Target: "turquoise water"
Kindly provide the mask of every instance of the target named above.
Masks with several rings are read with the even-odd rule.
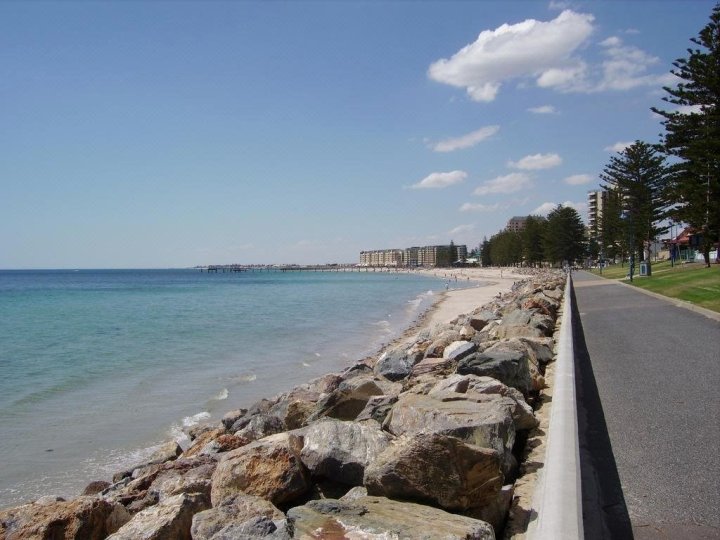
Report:
[[[171,437],[181,438],[182,427],[220,416],[231,409],[278,393],[321,374],[338,370],[371,353],[396,336],[433,302],[433,292],[446,289],[443,281],[413,274],[340,272],[256,272],[207,274],[192,270],[83,270],[79,271],[0,271],[0,456],[0,508],[46,494],[73,496],[92,479],[104,478],[148,454],[153,446]]]

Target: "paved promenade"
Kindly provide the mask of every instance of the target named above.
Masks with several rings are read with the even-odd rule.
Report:
[[[587,538],[720,539],[720,322],[614,282],[583,272],[573,274],[578,317],[575,348],[578,376],[577,387],[579,410],[585,527]]]

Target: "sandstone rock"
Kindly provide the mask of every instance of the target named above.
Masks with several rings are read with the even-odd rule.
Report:
[[[205,495],[197,493],[181,493],[160,502],[156,505],[139,512],[116,532],[107,538],[110,540],[191,540],[191,527],[193,515],[210,507],[209,501]]]
[[[217,422],[197,424],[184,429],[185,434],[187,435],[191,442],[195,440],[207,432],[217,430],[226,431],[226,428],[222,421]]]
[[[364,482],[369,495],[385,496],[392,499],[409,500],[428,503],[452,511],[461,511],[469,508],[485,506],[495,498],[503,484],[500,455],[498,451],[467,444],[456,438],[436,433],[422,433],[397,441],[368,466],[365,472]]]
[[[279,520],[272,520],[264,516],[260,516],[241,523],[232,523],[224,527],[212,536],[209,540],[255,540],[259,539],[272,540],[289,540],[293,539],[292,530],[285,519]]]
[[[304,443],[301,453],[302,462],[315,477],[323,477],[333,481],[353,486],[362,485],[365,468],[374,458],[388,447],[390,438],[375,422],[356,423],[330,419],[311,424],[304,433]]]
[[[545,315],[549,315],[550,317],[555,318],[560,305],[559,301],[548,296],[542,292],[538,292],[528,298],[524,299],[521,305],[523,310],[534,310]]]
[[[211,429],[200,434],[195,438],[190,446],[183,454],[185,458],[200,454],[205,446],[226,432],[224,428],[222,429]]]
[[[502,456],[507,456],[512,449],[515,439],[515,429],[511,414],[517,404],[511,399],[496,395],[475,395],[447,392],[446,394],[430,396],[409,393],[401,395],[389,414],[384,426],[392,434],[398,436],[405,434],[411,435],[422,432],[443,434],[457,438],[480,447],[495,449]]]
[[[445,371],[456,364],[452,360],[441,358],[430,357],[422,359],[422,361],[415,365],[412,372],[412,376],[415,377],[432,373],[440,373]]]
[[[271,408],[270,413],[279,419],[286,430],[292,430],[302,427],[315,409],[317,401],[321,398],[321,393],[306,391],[295,391],[289,396],[284,398]]]
[[[195,514],[192,520],[191,532],[193,540],[208,540],[216,538],[217,533],[232,525],[240,525],[254,518],[263,517],[273,520],[283,520],[286,516],[271,503],[260,497],[239,493],[223,500],[213,508]]]
[[[444,350],[442,355],[444,359],[457,361],[471,354],[477,350],[477,345],[471,342],[459,340],[451,343]]]
[[[241,492],[262,497],[277,505],[293,500],[307,491],[309,487],[308,474],[300,459],[300,453],[302,449],[302,440],[296,434],[280,433],[254,442],[225,454],[212,477],[211,499],[214,506],[226,498]]]
[[[128,511],[120,504],[95,497],[81,496],[71,501],[57,500],[44,500],[39,503],[32,503],[0,511],[0,538],[10,540],[33,540],[37,539],[68,540],[101,540],[114,532],[130,519]]]
[[[459,330],[459,336],[461,340],[471,340],[476,333],[475,328],[470,324],[466,322]]]
[[[502,487],[498,495],[487,504],[478,508],[473,508],[462,514],[464,515],[485,521],[492,525],[495,531],[500,531],[504,529],[512,502],[514,493],[514,484],[509,484]]]
[[[353,501],[362,497],[367,497],[367,489],[363,486],[356,486],[349,490],[346,494],[339,498],[340,501]]]
[[[448,513],[442,510],[417,504],[394,501],[383,497],[373,497],[369,496],[350,501],[340,501],[331,499],[311,501],[305,505],[290,509],[287,515],[294,528],[296,538],[366,538],[408,540],[487,540],[496,538],[490,525],[482,521]]]
[[[498,318],[496,314],[490,311],[480,309],[475,311],[468,320],[468,324],[477,331],[482,331],[489,322],[494,320]]]
[[[160,471],[157,476],[148,489],[148,493],[155,497],[159,501],[183,493],[203,493],[209,501],[210,493],[211,479],[217,464],[214,462],[208,462],[184,470],[181,468],[172,468],[168,470]]]
[[[392,381],[397,381],[406,378],[411,372],[414,365],[422,359],[422,352],[409,350],[404,347],[400,347],[387,352],[382,355],[374,367],[374,372],[378,375],[386,378]]]

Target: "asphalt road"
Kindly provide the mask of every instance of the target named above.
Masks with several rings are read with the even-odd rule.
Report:
[[[685,540],[720,538],[720,322],[614,282],[583,272],[573,274],[580,340],[576,340],[576,360],[581,380],[577,385],[581,434],[581,455],[585,456],[584,482],[590,491],[583,503],[589,508],[597,504],[598,514],[587,513],[585,529],[587,538],[678,538]]]

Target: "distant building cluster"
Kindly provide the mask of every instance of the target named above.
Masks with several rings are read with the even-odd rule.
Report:
[[[608,190],[593,190],[588,192],[588,231],[591,238],[597,238],[602,236],[602,218],[609,194]]]
[[[360,251],[360,266],[371,267],[405,267],[409,268],[422,267],[448,267],[458,263],[466,262],[467,256],[467,245],[456,245],[452,243],[448,245],[439,245],[407,248],[403,249],[389,249],[366,251]]]

